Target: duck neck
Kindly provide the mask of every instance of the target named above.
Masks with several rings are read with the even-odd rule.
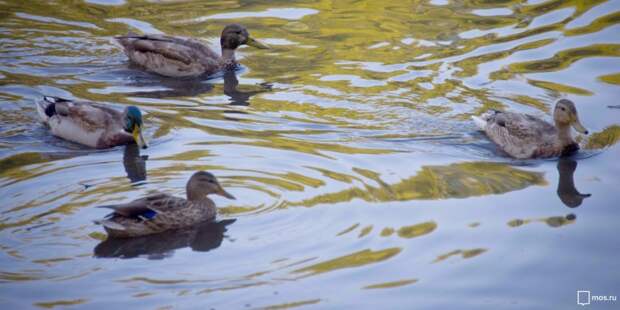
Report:
[[[571,132],[570,126],[569,124],[561,123],[557,123],[556,121],[556,126],[558,133],[558,139],[563,147],[570,145],[575,143],[575,142],[572,137]]]
[[[196,202],[199,201],[208,200],[207,196],[203,193],[201,193],[193,191],[188,190],[186,193],[187,193],[187,200]]]
[[[226,48],[222,48],[222,59],[226,62],[235,62],[235,50],[233,49]]]

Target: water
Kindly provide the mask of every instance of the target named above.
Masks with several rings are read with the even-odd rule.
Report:
[[[576,308],[576,290],[591,290],[593,295],[618,295],[620,282],[618,210],[620,110],[616,108],[620,81],[620,1],[515,1],[317,2],[99,1],[43,1],[0,1],[0,191],[0,303],[2,309],[63,307],[106,309],[111,307],[166,308],[343,308],[356,305],[365,308],[498,308]],[[129,66],[111,37],[133,30],[199,37],[217,46],[220,30],[230,22],[243,23],[255,37],[273,46],[273,50],[240,49],[243,70],[202,81],[180,81],[142,73]],[[214,197],[219,207],[218,223],[169,235],[120,242],[106,239],[102,229],[91,222],[107,213],[94,206],[129,201],[155,189],[183,196],[185,182],[195,170],[212,171],[237,201]],[[582,123],[593,133],[582,152],[572,159],[517,161],[506,158],[476,130],[468,116],[492,108],[531,113],[549,119],[550,109],[560,97],[575,101]],[[33,101],[44,94],[141,107],[152,147],[142,152],[130,146],[95,152],[53,137],[38,121]],[[617,308],[617,303],[596,302],[596,308]]]

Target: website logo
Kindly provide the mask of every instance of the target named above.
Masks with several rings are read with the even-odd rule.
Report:
[[[577,293],[577,304],[584,306],[589,305],[593,302],[605,302],[607,303],[612,302],[616,302],[617,300],[617,295],[591,295],[591,291],[587,290],[578,290]]]
[[[591,292],[586,290],[581,290],[577,291],[577,304],[578,304],[582,306],[588,305],[590,304],[590,300]]]

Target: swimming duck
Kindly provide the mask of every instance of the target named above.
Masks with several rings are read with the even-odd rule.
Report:
[[[128,106],[122,112],[103,104],[90,102],[83,102],[45,95],[42,100],[36,102],[37,110],[42,122],[49,127],[53,135],[77,143],[94,148],[107,148],[136,142],[139,147],[147,148],[147,144],[142,134],[143,123],[141,111],[136,106]]]
[[[471,116],[481,130],[485,132],[489,138],[510,156],[519,159],[540,158],[569,155],[579,150],[579,145],[573,140],[570,129],[571,125],[578,132],[588,135],[588,132],[580,122],[574,103],[566,99],[561,99],[556,103],[553,114],[555,126],[534,116],[511,112],[491,111],[480,116]]]
[[[208,172],[200,171],[193,174],[186,185],[186,199],[162,193],[153,194],[124,204],[100,206],[102,208],[108,208],[114,211],[102,220],[95,221],[96,224],[102,224],[110,237],[122,238],[143,236],[191,226],[214,219],[216,215],[216,208],[214,202],[206,196],[213,193],[231,199],[236,198],[225,191],[218,182],[215,176]]]
[[[208,76],[223,70],[235,70],[238,65],[235,58],[235,51],[239,46],[244,44],[263,49],[270,47],[250,37],[246,28],[238,24],[229,24],[223,30],[220,37],[221,49],[221,56],[200,41],[195,39],[153,34],[138,35],[133,33],[115,38],[121,44],[127,57],[134,63],[151,72],[170,77],[196,77],[202,75]]]

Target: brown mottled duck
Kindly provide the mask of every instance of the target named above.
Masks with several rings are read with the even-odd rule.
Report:
[[[579,146],[574,140],[571,134],[571,126],[579,132],[588,135],[588,132],[580,122],[574,103],[566,99],[562,99],[557,102],[553,113],[554,125],[531,115],[511,112],[491,111],[480,116],[471,116],[474,121],[498,147],[512,157],[519,159],[542,158],[569,155],[579,150]]]
[[[233,70],[237,68],[238,64],[235,58],[235,50],[242,45],[247,45],[262,49],[270,48],[268,46],[252,38],[244,26],[237,24],[229,24],[223,30],[220,37],[221,49],[221,56],[197,39],[178,37],[156,34],[149,34],[141,35],[130,33],[128,35],[116,37],[117,41],[121,44],[127,57],[134,63],[147,71],[170,77],[189,77],[208,76],[223,70]]]
[[[188,227],[215,219],[216,214],[215,203],[206,195],[215,194],[231,199],[236,199],[221,187],[215,176],[208,172],[200,171],[193,174],[186,185],[186,199],[162,193],[153,194],[124,204],[100,206],[102,208],[108,208],[114,211],[101,220],[94,222],[102,225],[110,237],[122,238],[142,236]]]

